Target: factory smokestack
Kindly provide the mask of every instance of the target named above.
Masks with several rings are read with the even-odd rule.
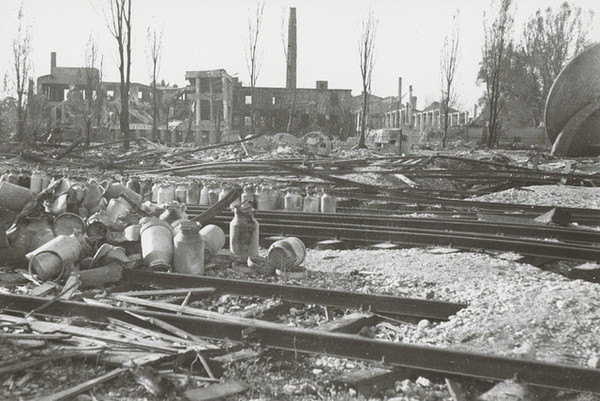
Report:
[[[287,61],[286,88],[289,89],[295,89],[296,87],[297,54],[297,37],[296,14],[296,8],[291,6],[290,11],[288,30],[288,38]]]

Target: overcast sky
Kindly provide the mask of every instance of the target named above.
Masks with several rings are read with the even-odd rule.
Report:
[[[460,54],[457,82],[460,106],[470,110],[484,90],[475,83],[483,38],[483,14],[490,11],[490,2],[486,0],[308,0],[298,1],[267,0],[259,44],[262,64],[257,86],[285,86],[285,63],[282,41],[282,20],[287,20],[287,7],[297,7],[298,45],[298,87],[314,88],[316,80],[328,80],[330,88],[352,89],[355,96],[360,93],[361,81],[359,68],[358,43],[361,23],[371,6],[378,21],[376,36],[376,63],[373,75],[373,93],[380,96],[397,95],[397,77],[403,77],[404,93],[412,84],[420,107],[439,98],[440,86],[439,58],[444,37],[450,33],[452,17],[456,10],[460,9]],[[164,28],[163,59],[159,77],[170,83],[185,84],[185,71],[223,68],[247,84],[249,80],[246,59],[248,43],[248,19],[254,12],[255,2],[248,0],[133,0],[133,31],[132,82],[148,83],[150,79],[146,50],[146,31],[149,26],[159,26]],[[96,39],[104,56],[103,73],[105,80],[118,81],[115,40],[109,35],[102,7],[108,0],[24,0],[24,8],[33,38],[33,77],[49,74],[51,50],[57,52],[57,65],[65,67],[83,66],[86,44],[90,34]],[[11,40],[16,30],[16,16],[21,0],[0,0],[0,70],[3,74],[11,68]],[[516,0],[515,35],[520,34],[524,22],[539,8],[558,7],[562,0]],[[600,17],[600,0],[574,0],[570,3],[595,12],[595,23]],[[590,27],[591,40],[600,42],[600,29],[597,23]]]

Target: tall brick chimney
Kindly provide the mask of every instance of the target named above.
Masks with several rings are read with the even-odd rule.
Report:
[[[412,119],[412,114],[414,109],[413,106],[413,89],[412,85],[409,85],[409,98],[407,104],[407,123],[411,126],[413,122]]]
[[[398,98],[399,104],[401,104],[402,94],[402,77],[399,77],[398,80]]]
[[[55,69],[57,65],[56,60],[56,52],[51,52],[51,74],[54,69]]]
[[[297,77],[296,73],[297,69],[297,37],[296,14],[296,7],[290,7],[290,12],[288,28],[288,41],[287,58],[286,89],[296,89]]]

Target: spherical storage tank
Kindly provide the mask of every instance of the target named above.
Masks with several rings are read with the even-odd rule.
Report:
[[[600,43],[591,46],[580,53],[564,67],[555,80],[551,88],[546,102],[545,115],[545,124],[547,135],[553,144],[553,154],[559,156],[595,156],[600,155]]]

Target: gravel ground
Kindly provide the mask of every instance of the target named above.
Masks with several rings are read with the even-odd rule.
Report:
[[[400,333],[379,331],[377,336],[384,338],[391,334],[393,341],[458,348],[487,353],[513,355],[523,346],[534,348],[538,359],[543,361],[585,365],[589,359],[600,354],[600,285],[579,280],[570,280],[560,275],[544,271],[534,266],[501,259],[485,254],[462,252],[443,254],[433,254],[420,249],[382,251],[310,251],[305,266],[314,271],[319,286],[354,289],[360,292],[373,292],[467,303],[468,307],[460,311],[447,322],[400,325]],[[374,273],[369,275],[352,274],[357,271]]]
[[[514,188],[507,190],[478,197],[470,200],[510,203],[522,203],[538,205],[545,205],[584,208],[600,209],[600,187],[576,187],[556,185],[546,185],[544,186],[535,186],[523,187],[519,189]]]

